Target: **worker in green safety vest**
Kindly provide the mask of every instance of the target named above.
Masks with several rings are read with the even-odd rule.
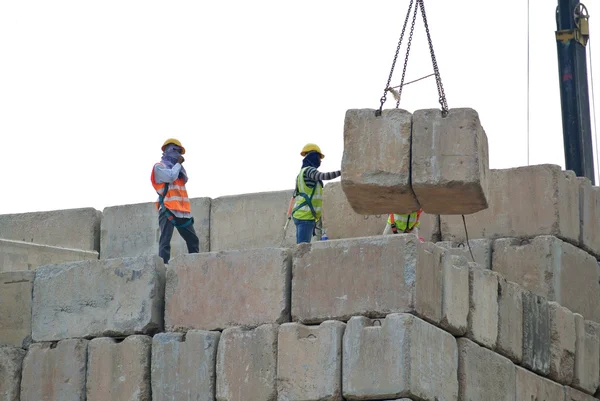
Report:
[[[425,241],[419,236],[418,229],[420,225],[420,216],[423,210],[419,209],[418,211],[413,212],[409,214],[390,214],[388,217],[387,223],[383,233],[383,235],[394,234],[410,233],[414,233],[418,237],[421,242]]]

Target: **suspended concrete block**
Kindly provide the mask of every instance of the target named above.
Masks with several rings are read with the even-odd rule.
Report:
[[[489,162],[487,137],[481,125],[478,114],[475,110],[468,108],[450,109],[446,117],[442,117],[441,110],[435,109],[418,110],[414,112],[412,122],[412,187],[420,205],[426,213],[447,215],[460,214],[471,214],[488,208],[488,186]]]
[[[344,127],[344,150],[342,162],[342,188],[352,208],[357,214],[372,215],[394,213],[410,213],[419,209],[420,205],[411,187],[410,177],[411,151],[411,133],[412,117],[410,113],[401,109],[382,110],[382,116],[375,116],[375,109],[351,109],[346,112]]]

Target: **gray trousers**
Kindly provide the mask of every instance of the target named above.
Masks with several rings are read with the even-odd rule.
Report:
[[[163,260],[166,265],[170,258],[171,245],[170,244],[175,227],[168,219],[166,213],[159,213],[159,220],[160,233],[159,244],[159,255]],[[186,242],[189,253],[199,253],[199,239],[195,232],[193,223],[183,228],[177,228],[178,232],[185,241]],[[189,219],[174,217],[174,221],[179,225],[184,223]]]

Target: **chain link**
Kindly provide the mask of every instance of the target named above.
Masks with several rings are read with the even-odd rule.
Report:
[[[410,14],[413,4],[414,0],[410,0],[409,6],[399,40],[393,61],[390,73],[388,78],[387,83],[384,89],[383,95],[380,100],[380,107],[378,111],[375,112],[377,116],[381,115],[382,109],[384,104],[387,99],[387,94],[393,74],[397,60],[399,52],[403,39]],[[416,11],[416,4],[415,9]]]
[[[409,37],[407,44],[406,56],[405,57],[403,69],[400,86],[398,89],[398,98],[396,104],[396,108],[399,108],[405,77],[409,55],[411,47],[415,24],[418,10],[417,6],[415,5]],[[421,0],[417,0],[418,4]]]

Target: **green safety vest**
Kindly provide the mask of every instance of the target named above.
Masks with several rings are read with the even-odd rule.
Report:
[[[420,215],[420,211],[409,214],[393,214],[394,218],[394,222],[399,233],[400,232],[409,232],[415,227],[419,227],[420,225],[419,219]],[[392,218],[391,220],[392,215],[389,215],[388,220],[388,224],[392,225]]]
[[[322,212],[322,203],[323,187],[317,180],[317,182],[314,188],[307,187],[304,178],[304,172],[309,167],[306,167],[301,169],[301,170],[297,177],[296,188],[296,193],[294,207],[292,215],[295,219],[302,220],[313,220],[317,221],[321,218]]]

